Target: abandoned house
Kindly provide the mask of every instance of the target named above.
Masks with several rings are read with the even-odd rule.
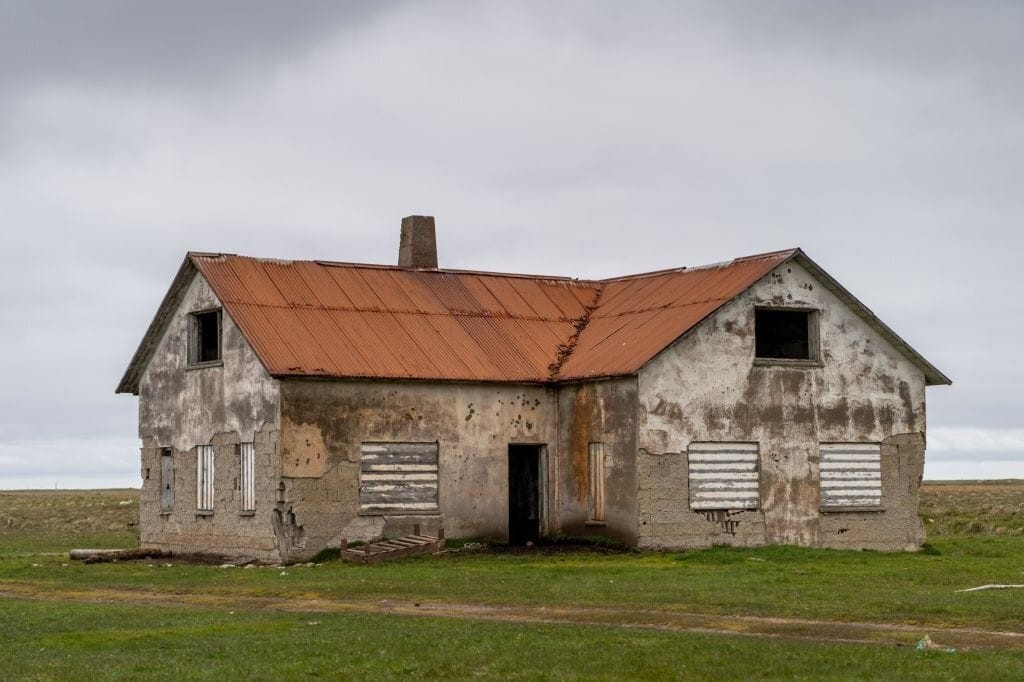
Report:
[[[719,263],[596,281],[438,269],[433,217],[411,216],[402,221],[398,266],[265,259],[206,253],[187,254],[116,391],[139,395],[139,433],[142,443],[141,543],[146,548],[243,556],[266,560],[301,559],[340,541],[402,536],[418,523],[427,533],[443,527],[449,537],[484,537],[520,543],[550,534],[603,535],[646,549],[782,543],[830,547],[914,550],[925,537],[916,511],[925,453],[925,387],[951,382],[798,248]]]

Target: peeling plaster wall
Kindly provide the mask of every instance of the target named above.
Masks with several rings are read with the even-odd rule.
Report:
[[[208,552],[272,560],[280,557],[273,529],[277,485],[281,477],[278,442],[279,383],[270,377],[230,317],[225,313],[222,320],[222,366],[187,369],[188,313],[218,307],[220,303],[203,277],[196,275],[141,378],[139,396],[139,435],[142,440],[142,466],[143,482],[140,507],[140,531],[142,547],[156,547],[182,552]],[[214,514],[207,516],[196,514],[196,445],[213,444],[215,453]],[[240,514],[238,442],[255,443],[256,471],[256,514]],[[175,472],[173,512],[162,514],[160,499],[160,448],[172,448]]]
[[[507,537],[508,517],[507,463],[509,443],[554,445],[557,433],[556,394],[553,389],[535,386],[379,381],[344,381],[288,378],[282,382],[281,460],[285,475],[284,505],[294,516],[294,526],[303,530],[304,544],[290,552],[293,557],[305,556],[345,539],[351,541],[406,534],[419,522],[422,532],[434,532],[442,525],[448,537]],[[359,514],[359,471],[362,442],[436,442],[439,446],[439,514]],[[550,530],[557,522],[549,516],[546,527]]]
[[[682,548],[726,544],[748,545],[774,543],[901,550],[919,548],[925,534],[917,516],[918,490],[924,462],[925,386],[923,373],[802,268],[793,262],[780,266],[642,369],[639,375],[638,497],[640,546]],[[688,507],[687,447],[691,441],[748,441],[760,443],[761,510],[739,512],[693,512]],[[819,442],[882,442],[882,512],[819,512]],[[820,309],[821,367],[754,365],[754,307],[758,305],[796,306]]]
[[[626,378],[560,386],[558,399],[560,438],[554,461],[558,471],[557,503],[561,530],[570,535],[604,535],[628,544],[637,544],[637,488],[636,463],[638,398],[636,377]],[[588,445],[593,442],[603,443],[605,460],[605,518],[602,524],[589,523],[590,466]]]

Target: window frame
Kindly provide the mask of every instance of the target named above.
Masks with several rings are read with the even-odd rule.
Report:
[[[188,336],[186,354],[187,352],[187,368],[194,369],[221,366],[223,362],[223,307],[214,307],[188,312]],[[217,358],[213,360],[199,361],[201,353],[201,316],[216,314],[217,328]]]
[[[753,335],[754,355],[753,365],[762,366],[779,365],[797,367],[819,367],[823,366],[821,358],[820,325],[821,309],[808,306],[769,305],[757,304],[754,308],[754,331]],[[807,314],[808,342],[808,358],[783,358],[763,357],[757,355],[757,311],[782,312],[798,312]]]

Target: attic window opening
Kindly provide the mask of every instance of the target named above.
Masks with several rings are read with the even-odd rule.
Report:
[[[818,361],[817,322],[817,311],[810,310],[755,308],[755,355],[756,359]]]
[[[221,347],[222,313],[220,309],[191,313],[190,321],[189,365],[195,365],[220,362],[221,358]]]

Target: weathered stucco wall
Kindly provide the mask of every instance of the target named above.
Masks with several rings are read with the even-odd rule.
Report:
[[[775,270],[650,363],[639,374],[639,424],[638,457],[640,545],[647,547],[695,547],[722,544],[788,543],[840,547],[866,547],[890,550],[917,548],[923,540],[923,528],[917,516],[917,493],[923,468],[925,419],[925,385],[922,371],[905,358],[801,267],[791,261]],[[687,448],[692,441],[744,441],[760,443],[760,511],[690,512],[688,502]],[[822,442],[882,442],[882,512],[820,512],[818,445]],[[796,306],[819,309],[821,367],[754,364],[754,309],[756,305]]]
[[[351,541],[409,533],[416,522],[424,532],[434,532],[442,524],[448,536],[506,538],[508,522],[508,444],[513,443],[550,445],[556,442],[556,391],[539,386],[291,379],[282,382],[282,416],[281,441],[285,488],[283,497],[303,538],[302,546],[295,546],[293,557],[311,553],[343,539]],[[361,447],[363,442],[437,442],[439,454],[439,514],[359,514],[359,474]]]
[[[196,275],[141,378],[139,396],[139,435],[143,442],[140,523],[141,542],[144,547],[161,547],[175,551],[224,553],[266,559],[277,559],[273,522],[277,482],[281,479],[278,437],[279,383],[269,376],[227,313],[222,318],[222,365],[191,369],[187,367],[188,313],[221,306],[203,277]],[[213,444],[215,453],[214,508],[213,515],[196,514],[196,445]],[[256,513],[251,515],[240,513],[239,487],[240,469],[237,443],[254,441],[256,462]],[[174,509],[168,513],[161,512],[160,448],[172,448],[174,464]]]
[[[553,463],[558,473],[558,485],[555,492],[561,531],[571,535],[605,535],[630,544],[637,543],[636,458],[638,397],[636,376],[626,378],[560,386],[558,393],[560,436]],[[603,524],[590,521],[590,472],[589,443],[603,443],[605,516]]]

